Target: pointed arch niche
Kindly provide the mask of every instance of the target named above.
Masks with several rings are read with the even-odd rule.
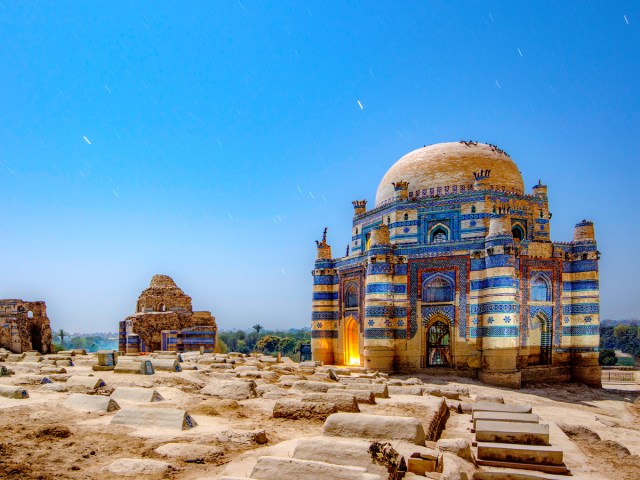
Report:
[[[521,224],[517,223],[512,226],[512,234],[514,241],[519,242],[520,242],[526,239],[526,230]]]
[[[531,318],[529,326],[529,335],[528,339],[529,353],[529,359],[528,363],[531,365],[552,365],[552,353],[553,323],[543,312],[539,312]]]
[[[532,276],[530,283],[530,301],[539,302],[548,302],[552,301],[552,288],[551,282],[547,275],[541,273],[537,273]]]
[[[360,331],[358,322],[350,315],[345,321],[344,330],[345,333],[344,338],[345,365],[361,365],[360,336]]]
[[[422,366],[427,368],[432,367],[450,367],[453,363],[453,330],[450,321],[443,315],[435,313],[427,323],[426,328],[423,329]]]
[[[442,223],[438,223],[430,229],[428,233],[427,238],[428,243],[443,243],[451,240],[451,234],[450,230],[447,226]]]
[[[422,287],[422,303],[449,303],[454,301],[455,297],[455,286],[451,279],[444,275],[436,274],[424,280]]]

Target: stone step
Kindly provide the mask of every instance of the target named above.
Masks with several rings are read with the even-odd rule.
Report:
[[[480,402],[473,404],[473,412],[482,411],[500,412],[519,413],[531,413],[532,409],[531,405],[517,404],[505,404],[489,402]]]
[[[478,471],[474,473],[473,480],[567,480],[567,475],[558,475],[512,469],[505,469],[495,470],[487,469],[489,470]]]
[[[539,423],[539,416],[535,414],[505,412],[478,411],[473,413],[473,417],[474,429],[478,420],[493,421],[508,422],[531,423]]]
[[[504,462],[508,462],[557,466],[563,466],[563,451],[556,447],[548,446],[526,445],[518,445],[503,443],[479,442],[477,446],[477,458],[480,460],[491,460]]]
[[[476,424],[475,431],[477,442],[490,442],[531,445],[549,445],[549,426],[545,424],[524,423],[495,421],[479,420]]]

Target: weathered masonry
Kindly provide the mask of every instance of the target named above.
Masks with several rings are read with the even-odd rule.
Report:
[[[215,319],[208,311],[192,311],[192,298],[182,291],[168,275],[154,275],[149,288],[143,291],[138,300],[135,313],[119,323],[119,350],[129,354],[134,354],[161,350],[168,351],[195,351],[214,352],[217,335],[217,327]]]
[[[373,369],[411,371],[444,367],[464,375],[477,376],[485,382],[516,387],[531,381],[577,381],[600,385],[600,369],[598,365],[599,313],[598,253],[592,221],[583,220],[576,225],[572,242],[552,242],[547,187],[539,181],[527,195],[519,168],[505,152],[495,146],[470,141],[429,145],[405,155],[389,169],[378,187],[375,208],[367,210],[365,200],[355,200],[351,242],[344,257],[334,258],[325,236],[319,243],[314,270],[312,341],[314,359],[337,364],[360,364]]]
[[[35,350],[41,353],[52,353],[52,335],[49,318],[46,313],[46,304],[42,301],[31,302],[15,299],[0,300],[0,348],[4,348],[15,353],[20,353]]]

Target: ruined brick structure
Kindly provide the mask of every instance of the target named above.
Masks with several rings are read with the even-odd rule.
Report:
[[[46,313],[46,304],[42,301],[31,302],[15,299],[0,300],[0,348],[4,348],[15,353],[20,353],[32,350],[36,350],[42,353],[52,353],[52,335],[49,318]]]
[[[131,354],[148,352],[160,350],[181,351],[196,351],[202,348],[206,351],[214,351],[217,334],[217,328],[215,318],[207,311],[192,311],[192,299],[181,290],[169,276],[163,275],[154,275],[149,288],[145,289],[138,299],[135,313],[120,322],[119,335],[119,350]]]

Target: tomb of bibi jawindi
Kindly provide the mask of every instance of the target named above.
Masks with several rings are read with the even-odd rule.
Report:
[[[148,288],[141,293],[136,304],[136,312],[119,323],[119,351],[131,355],[156,351],[173,351],[177,352],[198,351],[209,353],[214,352],[217,339],[217,325],[215,319],[209,311],[193,311],[191,297],[185,294],[175,283],[171,277],[164,275],[154,275]]]
[[[572,242],[551,241],[551,221],[546,186],[540,181],[526,194],[522,175],[508,154],[494,145],[462,141],[425,146],[403,156],[384,175],[377,190],[375,208],[367,210],[367,200],[355,200],[351,240],[345,257],[334,258],[325,233],[317,245],[317,257],[313,272],[312,341],[313,358],[328,364],[360,365],[370,369],[438,374],[443,372],[477,378],[486,383],[517,388],[528,382],[558,382],[577,381],[598,387],[602,382],[598,364],[599,314],[598,253],[592,221],[583,220],[576,224]]]

